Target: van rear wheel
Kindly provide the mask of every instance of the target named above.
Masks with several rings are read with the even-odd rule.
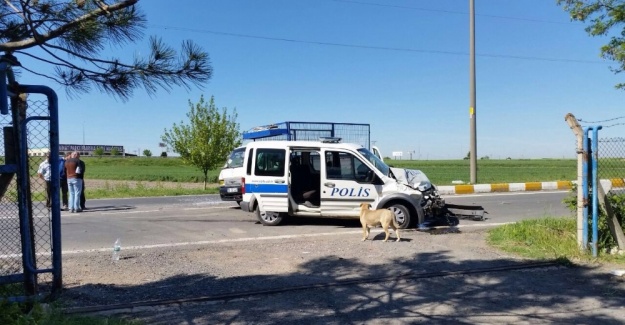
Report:
[[[389,207],[389,208],[393,213],[395,217],[395,219],[397,226],[401,229],[406,229],[410,227],[411,223],[411,217],[409,213],[409,211],[404,205],[400,204],[394,204]]]
[[[282,222],[283,218],[282,214],[278,212],[264,211],[260,211],[259,207],[257,206],[255,211],[257,219],[264,225],[267,226],[276,226],[280,224]]]

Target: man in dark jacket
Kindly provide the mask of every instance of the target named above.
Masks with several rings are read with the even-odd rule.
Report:
[[[60,158],[59,161],[60,178],[60,182],[62,201],[62,205],[63,205],[62,209],[63,211],[68,210],[68,188],[67,177],[65,172],[64,163],[65,165],[65,160],[70,158],[70,154],[68,153],[64,158]]]
[[[81,174],[78,174],[78,178],[82,179],[82,189],[80,199],[80,205],[82,210],[86,210],[85,203],[86,202],[85,195],[85,186],[84,177],[86,169],[85,168],[85,164],[83,160],[80,160],[80,156],[78,153],[79,162],[79,166],[81,170]]]

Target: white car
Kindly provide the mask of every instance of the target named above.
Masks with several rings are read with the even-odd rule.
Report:
[[[243,146],[235,149],[231,152],[227,160],[218,177],[220,188],[220,196],[223,201],[236,201],[237,205],[241,202],[243,189],[243,166],[245,151],[245,147]]]

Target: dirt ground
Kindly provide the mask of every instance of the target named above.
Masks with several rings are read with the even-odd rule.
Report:
[[[485,231],[472,231],[460,234],[430,235],[418,232],[406,232],[401,243],[387,243],[377,240],[365,242],[330,236],[238,242],[129,252],[119,262],[112,262],[109,253],[94,253],[69,256],[64,259],[65,303],[74,308],[93,306],[118,306],[111,310],[95,314],[111,314],[152,324],[410,324],[418,323],[439,324],[540,324],[563,323],[590,324],[622,324],[625,320],[625,278],[610,275],[611,265],[579,265],[572,267],[557,265],[525,269],[524,264],[530,262],[508,255],[490,247],[485,243]],[[168,304],[132,306],[135,302],[147,302],[155,300],[169,300]],[[205,301],[193,302],[199,297],[204,297]],[[519,269],[498,270],[511,266]]]

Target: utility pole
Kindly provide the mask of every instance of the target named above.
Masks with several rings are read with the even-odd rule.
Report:
[[[469,0],[470,12],[470,90],[470,107],[469,111],[470,119],[470,180],[471,184],[476,184],[477,180],[477,155],[476,132],[476,92],[475,59],[475,0]]]

